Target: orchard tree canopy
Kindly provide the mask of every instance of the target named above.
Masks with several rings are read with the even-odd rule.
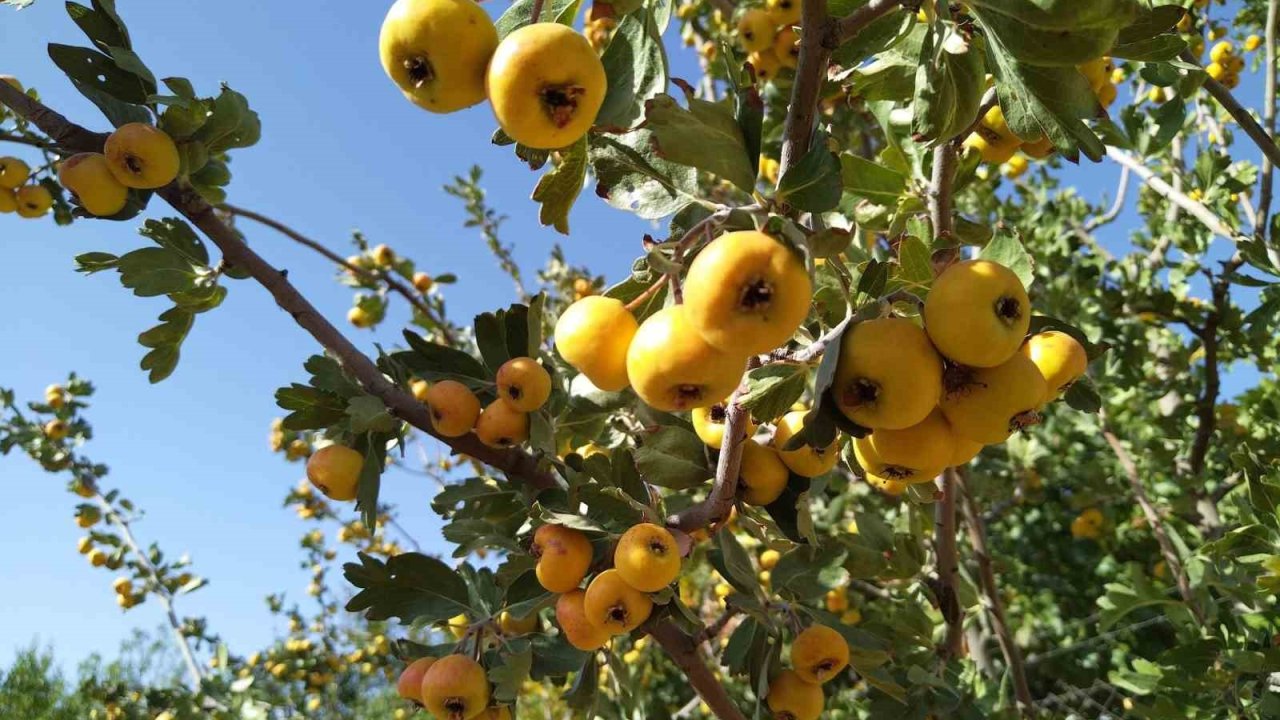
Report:
[[[576,717],[608,718],[1280,717],[1280,386],[1280,222],[1274,213],[1277,0],[709,0],[487,0],[394,0],[377,37],[386,90],[422,108],[425,128],[445,113],[465,113],[513,156],[490,174],[539,172],[529,191],[540,222],[564,235],[532,289],[500,233],[519,234],[486,199],[481,169],[461,167],[447,188],[517,290],[517,299],[461,323],[444,303],[458,278],[421,269],[430,249],[355,239],[347,258],[238,198],[233,162],[276,128],[234,84],[197,88],[176,58],[140,56],[126,22],[143,7],[66,3],[82,45],[48,44],[48,58],[103,117],[67,117],[15,77],[0,77],[0,213],[0,228],[52,220],[72,234],[104,221],[140,225],[136,249],[78,253],[77,270],[111,277],[162,312],[139,336],[141,368],[155,384],[181,371],[182,346],[198,319],[246,283],[258,283],[316,343],[297,357],[296,381],[278,390],[270,443],[309,476],[284,499],[312,528],[301,540],[315,611],[270,598],[290,636],[260,651],[229,647],[202,618],[182,617],[174,608],[206,583],[190,565],[135,537],[137,510],[88,455],[90,382],[75,375],[27,402],[24,389],[0,391],[0,452],[20,451],[69,484],[88,562],[125,573],[113,585],[124,610],[152,599],[164,609],[186,684],[128,676],[89,677],[79,687],[93,717],[119,718]],[[331,265],[355,295],[345,325],[321,313],[252,237],[277,231]],[[603,202],[652,226],[611,268],[575,265],[574,206]],[[422,553],[380,491],[391,466],[429,476],[449,555]],[[349,330],[382,326],[397,302],[413,313],[396,346],[358,346]],[[1120,169],[1118,188],[1075,187],[1099,165]],[[696,55],[700,78],[673,75],[674,52]],[[1237,88],[1262,99],[1255,111],[1236,98]],[[1100,239],[1123,224],[1124,243]]]

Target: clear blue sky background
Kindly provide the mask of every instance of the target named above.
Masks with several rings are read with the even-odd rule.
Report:
[[[0,293],[5,305],[0,383],[30,400],[73,369],[99,386],[90,415],[97,433],[86,452],[113,468],[107,486],[120,487],[148,513],[135,531],[172,553],[188,552],[212,585],[182,601],[182,613],[207,616],[212,628],[243,653],[263,645],[286,630],[267,613],[262,597],[278,590],[303,603],[308,576],[300,567],[297,541],[306,526],[279,502],[303,471],[268,451],[266,439],[275,389],[302,377],[301,362],[319,348],[252,282],[233,283],[225,306],[198,319],[175,376],[153,387],[136,365],[144,352],[134,339],[165,308],[161,300],[134,298],[109,273],[86,278],[72,272],[74,254],[94,250],[122,253],[146,242],[134,232],[139,223],[82,222],[69,229],[3,215],[0,228],[6,259],[0,266]],[[383,74],[376,55],[377,32],[388,2],[318,3],[301,12],[296,3],[243,0],[205,2],[121,2],[138,52],[158,76],[188,76],[202,94],[213,94],[221,80],[246,95],[263,120],[263,142],[234,156],[230,201],[272,215],[345,253],[350,229],[361,228],[373,242],[386,242],[433,274],[456,272],[462,281],[447,291],[452,317],[461,320],[513,300],[511,289],[473,229],[464,229],[461,205],[438,189],[477,162],[484,167],[491,202],[510,218],[502,234],[531,275],[557,241],[566,245],[572,258],[617,281],[624,275],[649,225],[602,203],[587,188],[571,216],[573,234],[568,240],[536,224],[536,206],[527,199],[537,178],[505,150],[488,144],[494,123],[484,105],[450,116],[431,116],[405,102]],[[6,499],[0,543],[0,666],[34,639],[52,644],[68,666],[94,651],[112,655],[132,626],[155,627],[162,619],[154,602],[121,617],[107,571],[92,568],[75,550],[74,497],[24,457],[0,458],[0,479]],[[55,68],[45,54],[46,42],[84,43],[60,2],[42,0],[21,13],[0,7],[0,73],[15,74],[66,115],[101,130],[107,123]],[[332,268],[269,230],[245,224],[250,241],[332,318],[343,318],[351,293],[332,282]],[[384,483],[384,497],[401,505],[404,522],[429,550],[441,550],[428,480],[396,473]],[[1113,192],[1118,168],[1107,164],[1066,171],[1066,179],[1097,201]],[[397,342],[404,308],[395,302],[385,332],[355,334],[361,346]],[[1135,219],[1131,211],[1105,231],[1104,243],[1121,249]],[[674,74],[693,79],[697,68],[673,35]],[[9,145],[0,152],[27,156],[34,166],[37,155]],[[166,206],[156,201],[148,213],[159,218]],[[1232,391],[1250,378],[1234,376]]]

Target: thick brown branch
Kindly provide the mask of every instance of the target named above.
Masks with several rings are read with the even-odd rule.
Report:
[[[718,681],[699,652],[698,645],[693,638],[686,635],[668,620],[653,623],[647,631],[689,679],[691,685],[717,718],[721,720],[746,720],[745,716],[729,696],[723,684]]]
[[[1206,75],[1204,79],[1204,87],[1214,99],[1218,101],[1273,164],[1280,164],[1280,150],[1267,132],[1234,97],[1229,89],[1220,82]],[[1181,56],[1182,61],[1198,65],[1198,59],[1189,51],[1184,51]]]
[[[380,398],[392,413],[449,446],[454,453],[470,456],[539,491],[558,484],[548,471],[540,467],[536,457],[517,449],[502,449],[485,446],[473,433],[457,438],[443,438],[435,432],[429,410],[408,392],[388,380],[372,360],[359,350],[288,281],[285,273],[273,267],[243,242],[238,233],[221,220],[213,207],[187,181],[179,180],[158,190],[157,194],[206,235],[223,252],[223,262],[242,269],[269,291],[279,306],[341,363],[368,393]],[[66,149],[75,152],[101,152],[106,136],[81,127],[4,83],[0,83],[0,101],[31,122]]]
[[[1278,15],[1280,15],[1280,0],[1269,0],[1265,26],[1264,98],[1263,121],[1268,137],[1274,137],[1276,125],[1276,85],[1277,61],[1276,52]],[[1268,157],[1264,157],[1260,185],[1257,227],[1257,236],[1265,240],[1270,236],[1267,226],[1272,202],[1275,163]]]
[[[958,494],[970,541],[978,567],[984,606],[989,616],[1008,669],[1013,681],[1015,696],[1020,710],[1024,715],[1030,713],[1034,700],[1029,689],[1021,650],[1015,641],[1005,616],[1003,605],[996,580],[988,547],[985,525],[976,503],[969,492],[963,471],[956,474]]]
[[[426,304],[415,290],[386,271],[374,271],[355,265],[318,242],[305,236],[279,221],[259,213],[223,202],[218,208],[235,216],[247,218],[271,228],[300,244],[313,250],[355,275],[375,283],[385,283],[388,288],[400,295],[425,317],[434,322],[439,329],[443,340],[447,343],[453,343],[453,337],[446,321],[438,316],[430,306]]]
[[[830,55],[838,44],[834,23],[828,13],[826,0],[803,0],[802,10],[800,52],[787,115],[784,124],[784,138],[780,156],[779,179],[810,149],[821,88],[826,78]]]
[[[948,468],[936,480],[939,496],[935,506],[935,561],[937,578],[936,591],[940,609],[946,624],[945,642],[938,648],[939,658],[944,664],[962,655],[964,612],[960,604],[957,590],[959,570],[958,566],[956,509],[957,505],[957,476],[955,468]]]
[[[1108,429],[1104,429],[1104,438],[1114,452],[1127,478],[1135,497],[1143,511],[1145,517],[1155,536],[1168,570],[1175,579],[1179,593],[1199,622],[1203,624],[1204,618],[1195,600],[1187,576],[1177,553],[1164,527],[1163,521],[1146,494],[1134,460],[1117,436]]]
[[[854,11],[836,22],[836,35],[838,43],[843,43],[853,38],[868,25],[889,12],[898,8],[903,4],[902,0],[870,0],[872,1]]]

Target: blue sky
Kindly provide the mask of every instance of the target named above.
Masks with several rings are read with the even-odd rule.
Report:
[[[132,223],[82,222],[69,229],[4,215],[0,219],[7,260],[0,264],[0,287],[7,306],[0,383],[30,400],[73,369],[99,386],[90,415],[97,433],[86,452],[113,469],[106,486],[119,487],[148,513],[135,532],[173,554],[188,553],[212,585],[182,601],[182,613],[205,616],[236,651],[248,652],[285,631],[267,612],[262,597],[279,590],[302,602],[308,575],[298,567],[297,541],[306,526],[279,502],[303,471],[270,452],[265,441],[277,387],[302,378],[301,362],[319,349],[255,284],[235,282],[223,307],[198,319],[175,376],[153,387],[136,365],[144,352],[134,339],[165,308],[161,301],[132,297],[111,273],[87,278],[72,272],[74,255],[93,250],[121,253],[144,244]],[[515,299],[475,230],[463,228],[462,206],[438,188],[480,163],[492,204],[510,217],[502,233],[531,277],[556,242],[564,243],[572,258],[615,281],[625,273],[650,225],[609,207],[586,191],[571,215],[571,239],[536,225],[537,206],[527,199],[538,176],[488,141],[495,124],[484,105],[449,116],[431,116],[404,101],[377,64],[376,37],[387,3],[326,3],[298,13],[296,3],[225,0],[219,3],[123,2],[137,51],[158,76],[185,75],[206,95],[222,80],[247,96],[263,121],[263,142],[234,156],[230,202],[269,214],[345,253],[352,228],[415,259],[427,273],[457,272],[462,282],[446,290],[452,317],[462,320]],[[64,664],[96,651],[112,655],[132,626],[154,627],[162,621],[158,605],[149,602],[121,618],[106,571],[92,568],[74,549],[81,532],[72,521],[73,496],[23,457],[0,458],[0,478],[6,494],[5,532],[0,533],[0,573],[6,588],[0,606],[0,663],[33,640],[54,645]],[[48,104],[91,127],[107,128],[96,109],[79,96],[44,54],[46,42],[83,43],[60,3],[44,0],[21,12],[0,9],[4,32],[0,70],[38,88]],[[332,268],[267,229],[243,224],[251,243],[332,318],[341,319],[350,305],[350,292],[332,282]],[[401,505],[403,522],[429,550],[439,550],[437,519],[429,512],[430,480],[398,473],[384,482],[384,497]],[[1118,168],[1107,164],[1070,171],[1067,178],[1097,198],[1113,192]],[[395,302],[385,332],[350,331],[363,347],[396,342],[405,313]],[[1107,243],[1122,243],[1133,225],[1131,213],[1107,230]],[[692,79],[697,72],[687,54],[677,50],[674,74]],[[38,158],[12,145],[1,152]],[[161,217],[165,208],[157,201],[148,215]]]

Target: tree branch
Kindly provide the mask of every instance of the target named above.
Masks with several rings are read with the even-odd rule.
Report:
[[[1239,237],[1240,233],[1233,230],[1204,205],[1192,199],[1158,176],[1130,154],[1114,147],[1107,147],[1107,155],[1116,162],[1129,169],[1140,177],[1153,190],[1193,216],[1203,225],[1213,233],[1234,241]]]
[[[433,321],[440,330],[442,339],[447,343],[452,344],[454,339],[446,321],[435,313],[433,309],[423,301],[416,291],[387,272],[372,271],[349,262],[320,243],[307,237],[278,221],[259,213],[224,202],[217,208],[233,215],[247,218],[271,228],[300,244],[313,250],[355,275],[376,283],[381,282],[400,295],[425,317]]]
[[[1008,669],[1012,677],[1017,704],[1024,715],[1031,712],[1034,701],[1028,685],[1021,650],[1014,639],[1005,615],[988,548],[985,525],[976,503],[969,492],[963,471],[956,473],[957,489],[970,541],[978,566],[984,606],[989,616]]]
[[[57,151],[57,147],[53,144],[41,139],[35,138],[9,133],[0,133],[0,142],[7,142],[25,145],[46,150]]]
[[[647,631],[689,679],[691,685],[711,710],[714,715],[721,720],[746,720],[745,716],[729,696],[723,684],[717,680],[700,654],[695,640],[681,632],[670,620],[663,620],[650,626]]]
[[[1090,220],[1083,227],[1084,233],[1092,233],[1099,228],[1112,222],[1118,217],[1124,206],[1132,169],[1127,165],[1122,165],[1121,173],[1116,192],[1116,196],[1111,207],[1105,213]]]
[[[1163,521],[1148,498],[1139,475],[1137,467],[1132,457],[1114,433],[1107,429],[1103,418],[1103,436],[1114,452],[1128,480],[1132,490],[1155,536],[1168,569],[1173,574],[1180,595],[1198,621],[1203,624],[1204,618],[1196,602],[1187,577],[1178,555],[1163,525]]]
[[[939,659],[944,664],[962,655],[964,613],[959,601],[957,590],[959,570],[958,566],[956,509],[957,505],[957,474],[955,468],[948,468],[935,480],[940,495],[935,505],[935,560],[937,580],[936,592],[940,610],[946,624],[945,642],[938,648]]]
[[[868,25],[903,4],[902,0],[871,0],[870,2],[847,15],[836,22],[836,34],[838,43],[846,42],[855,36]]]
[[[1280,164],[1280,150],[1267,132],[1235,98],[1226,86],[1206,74],[1203,85],[1209,93],[1233,118],[1273,164]],[[1189,51],[1183,51],[1180,57],[1183,61],[1199,66],[1197,58]]]
[[[1277,17],[1280,12],[1280,0],[1269,0],[1266,18],[1265,39],[1265,61],[1263,66],[1266,73],[1264,81],[1264,124],[1267,135],[1274,138],[1276,123],[1276,107]],[[1257,225],[1259,237],[1265,240],[1269,237],[1267,225],[1272,203],[1275,162],[1265,155],[1262,164]]]
[[[828,14],[827,0],[803,0],[799,57],[787,115],[784,122],[784,138],[780,154],[779,180],[810,148],[821,88],[826,76],[831,53],[838,44],[834,24]]]
[[[392,413],[447,445],[454,453],[467,455],[539,490],[557,486],[557,481],[550,472],[540,467],[536,457],[518,449],[503,449],[487,447],[472,433],[459,438],[444,438],[435,432],[429,410],[408,392],[388,380],[374,362],[359,350],[288,281],[285,273],[273,267],[244,243],[238,233],[221,220],[213,207],[186,181],[180,179],[158,190],[157,194],[206,235],[223,252],[223,261],[246,271],[272,295],[278,305],[342,364],[367,392],[381,399]],[[65,148],[74,152],[100,152],[107,135],[89,131],[4,83],[0,83],[0,101],[27,119]]]

